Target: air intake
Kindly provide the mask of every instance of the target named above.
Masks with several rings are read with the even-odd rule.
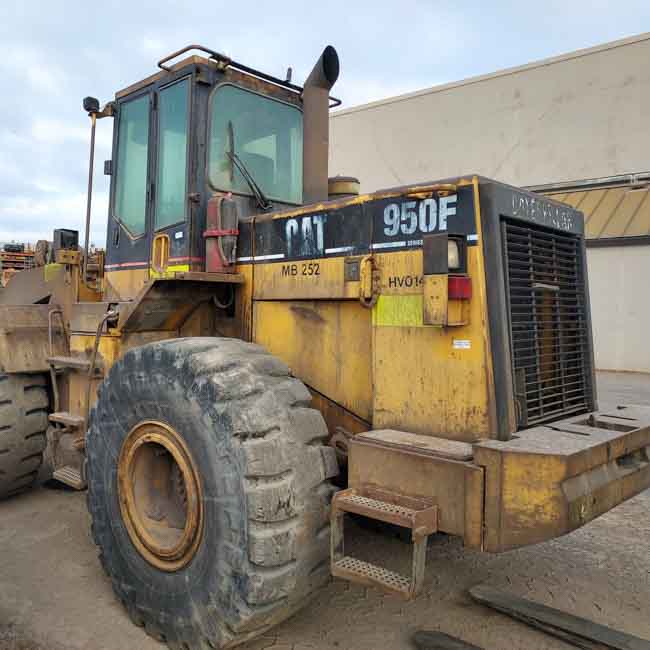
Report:
[[[577,237],[517,222],[504,221],[503,228],[510,320],[511,347],[519,428],[529,426],[563,416],[587,411],[591,409],[593,391],[588,319],[581,240]]]

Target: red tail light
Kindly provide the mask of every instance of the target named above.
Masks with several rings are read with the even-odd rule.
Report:
[[[467,300],[471,299],[472,293],[472,289],[471,278],[467,276],[449,276],[448,281],[448,299],[463,299]]]

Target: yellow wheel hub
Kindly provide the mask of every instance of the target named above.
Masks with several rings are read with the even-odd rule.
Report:
[[[138,551],[150,564],[164,571],[176,571],[187,565],[193,557],[200,543],[203,529],[203,502],[198,470],[183,439],[172,427],[161,422],[145,421],[140,423],[130,431],[123,443],[118,460],[118,493],[122,517],[132,542]]]

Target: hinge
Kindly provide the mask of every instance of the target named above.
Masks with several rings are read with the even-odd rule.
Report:
[[[373,308],[378,299],[380,276],[374,257],[370,254],[363,257],[360,262],[360,275],[359,298],[362,305],[367,308]]]
[[[196,66],[195,71],[195,79],[198,84],[208,85],[212,84],[207,70],[202,69],[200,66]]]

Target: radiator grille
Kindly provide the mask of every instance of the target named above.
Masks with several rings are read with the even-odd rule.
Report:
[[[591,386],[590,347],[580,240],[573,236],[505,220],[503,224],[510,318],[511,342],[516,397],[520,426],[529,426],[565,415],[590,410],[592,390]]]

